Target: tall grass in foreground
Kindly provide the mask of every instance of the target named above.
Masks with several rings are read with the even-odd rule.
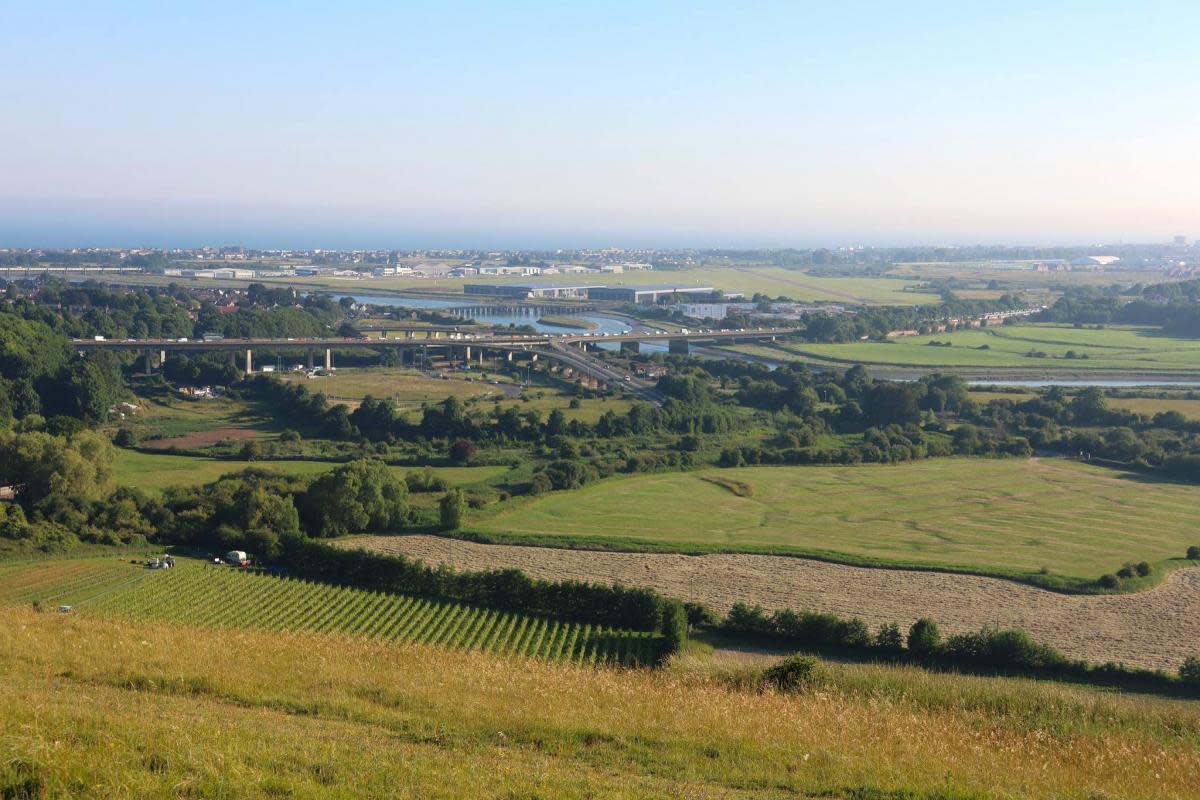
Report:
[[[1200,705],[1013,680],[930,675],[916,670],[824,664],[820,681],[796,695],[757,690],[737,677],[681,662],[666,671],[598,669],[327,634],[181,628],[0,608],[0,787],[34,785],[50,796],[221,796],[622,797],[723,796],[1192,798],[1200,768]]]

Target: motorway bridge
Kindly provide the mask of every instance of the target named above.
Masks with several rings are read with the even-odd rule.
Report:
[[[149,372],[155,353],[161,366],[170,352],[215,352],[244,353],[246,373],[252,371],[254,350],[306,350],[310,367],[314,365],[316,354],[323,350],[325,369],[331,369],[333,350],[360,349],[448,349],[452,358],[458,357],[467,363],[477,356],[481,362],[485,352],[504,353],[510,361],[513,353],[526,352],[563,363],[601,383],[624,386],[651,399],[652,387],[587,355],[589,349],[606,342],[618,343],[623,350],[636,352],[642,343],[667,343],[669,352],[687,354],[692,343],[730,343],[772,341],[798,333],[802,328],[764,328],[729,330],[634,331],[607,334],[595,332],[516,334],[477,334],[448,331],[442,326],[408,329],[397,335],[376,338],[360,337],[174,339],[72,339],[71,346],[80,351],[101,350],[135,351],[144,354]]]

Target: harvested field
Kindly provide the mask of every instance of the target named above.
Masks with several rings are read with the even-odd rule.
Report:
[[[143,442],[142,446],[148,449],[168,449],[175,447],[182,449],[197,449],[209,446],[227,440],[244,440],[259,437],[259,433],[251,429],[240,427],[223,427],[215,429],[195,432],[175,437],[149,440]]]
[[[1117,661],[1131,665],[1175,670],[1188,655],[1200,654],[1200,568],[1181,569],[1171,574],[1159,588],[1137,594],[1088,596],[1059,594],[1000,579],[944,573],[855,567],[789,557],[742,554],[689,555],[586,551],[503,545],[485,545],[433,536],[355,537],[338,542],[343,547],[360,547],[418,558],[430,564],[445,563],[461,569],[517,568],[534,577],[558,580],[573,579],[649,586],[676,598],[706,603],[724,614],[737,600],[774,608],[808,609],[862,617],[873,627],[892,621],[907,627],[920,615],[935,618],[947,634],[975,630],[985,624],[1026,629],[1036,640],[1055,646],[1069,656],[1096,662]]]

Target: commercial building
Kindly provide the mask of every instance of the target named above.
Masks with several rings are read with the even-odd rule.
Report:
[[[218,268],[213,270],[213,277],[217,279],[237,279],[242,280],[253,279],[257,276],[254,270],[229,268]]]
[[[693,299],[706,295],[710,295],[715,291],[713,287],[706,287],[671,285],[647,285],[643,286],[617,286],[595,287],[588,292],[588,299],[651,305],[658,303],[667,298],[682,300]]]
[[[466,284],[463,289],[465,294],[527,299],[532,298],[554,298],[585,299],[589,297],[589,292],[602,287],[581,285],[567,285],[548,282],[532,282],[510,283],[488,283]]]

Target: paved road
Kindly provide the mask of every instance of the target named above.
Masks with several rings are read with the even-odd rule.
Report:
[[[614,367],[586,352],[572,348],[564,343],[555,341],[547,348],[537,350],[540,354],[567,364],[592,377],[615,386],[624,386],[635,395],[656,405],[661,404],[663,398],[653,385]]]

